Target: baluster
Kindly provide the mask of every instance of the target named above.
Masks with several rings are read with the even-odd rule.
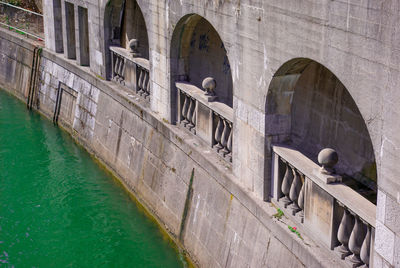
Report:
[[[141,85],[141,95],[145,93],[145,86],[147,78],[147,74],[145,70],[146,69],[141,68],[142,76],[143,77]]]
[[[339,254],[341,258],[342,259],[351,254],[348,247],[349,240],[352,230],[353,225],[352,222],[352,217],[349,212],[345,207],[342,219],[340,224],[339,227],[337,235],[338,241],[342,244],[334,249],[339,253]]]
[[[124,58],[120,56],[119,59],[119,65],[118,74],[119,80],[123,80],[124,79],[123,76],[122,70],[124,67]]]
[[[301,175],[302,185],[299,195],[298,200],[297,202],[300,209],[300,210],[299,214],[300,218],[302,224],[304,221],[304,204],[305,186],[305,180],[303,175]]]
[[[289,197],[290,190],[293,178],[293,173],[291,168],[286,162],[286,171],[284,177],[282,181],[281,190],[284,195],[279,201],[283,202],[285,208],[292,202]]]
[[[350,261],[354,267],[360,266],[362,263],[360,257],[360,253],[362,244],[365,237],[364,234],[364,226],[358,216],[355,216],[355,222],[354,227],[351,233],[348,245],[349,250],[353,253],[352,255],[345,259]]]
[[[147,93],[148,83],[149,85],[150,81],[149,73],[145,68],[144,70],[146,81],[146,82],[143,86],[143,92],[145,96]]]
[[[118,81],[118,76],[119,62],[120,60],[118,56],[114,54],[115,58],[114,74],[114,80],[117,81]]]
[[[115,80],[115,74],[116,58],[114,52],[111,52],[112,60],[112,80]]]
[[[187,117],[187,116],[189,104],[189,97],[185,94],[183,94],[185,99],[184,102],[184,103],[182,107],[182,115],[183,119],[182,123],[183,123],[185,127],[188,122]]]
[[[191,129],[195,126],[192,123],[192,119],[194,112],[195,104],[194,106],[194,101],[193,99],[189,97],[190,104],[189,105],[187,120],[188,120],[188,128]]]
[[[140,66],[139,69],[139,75],[138,88],[139,88],[138,92],[141,96],[143,89],[143,83],[144,77],[143,70]]]
[[[120,77],[121,77],[120,82],[121,84],[125,85],[124,78],[125,80],[125,75],[124,77],[125,71],[125,59],[123,58],[121,58],[121,62]]]
[[[143,69],[141,69],[141,71],[143,75],[143,79],[141,85],[141,90],[140,95],[144,95],[145,94],[145,90],[147,81],[147,72]]]
[[[141,90],[140,95],[143,95],[145,92],[146,83],[147,79],[147,75],[146,71],[142,68],[141,69],[142,75],[143,77],[141,85]]]
[[[136,64],[137,68],[138,77],[137,80],[137,93],[140,93],[141,89],[142,72],[141,68],[137,65]]]
[[[195,130],[196,124],[196,101],[197,100],[193,99],[194,106],[194,110],[193,115],[191,121],[191,122],[193,126],[190,130],[191,130],[195,133],[193,134],[196,134],[196,128]]]
[[[231,129],[229,136],[227,144],[227,148],[229,151],[228,155],[228,159],[231,163],[232,161],[232,138],[233,132],[232,123],[229,123],[230,131]]]
[[[118,64],[117,69],[118,67],[117,72],[117,81],[119,82],[121,78],[121,76],[120,71],[123,60],[122,59],[119,55],[118,58]]]
[[[292,202],[290,208],[292,211],[292,215],[295,215],[300,209],[297,203],[300,191],[302,186],[300,178],[298,174],[294,168],[292,169],[293,173],[293,178],[289,193],[289,197]]]
[[[362,261],[367,267],[369,266],[370,254],[371,235],[370,227],[367,224],[367,232],[362,245],[360,253],[360,257]]]
[[[222,152],[224,157],[229,151],[227,149],[227,144],[229,136],[230,130],[229,125],[226,119],[223,120],[224,127],[221,139],[221,144],[223,147]]]
[[[223,148],[221,144],[221,139],[223,128],[223,124],[222,120],[220,116],[216,114],[217,120],[218,118],[218,123],[216,129],[215,128],[215,133],[214,137],[216,142],[215,146],[218,152]]]
[[[120,57],[119,63],[118,74],[121,79],[123,75],[122,73],[123,65],[124,65],[124,61],[123,57],[120,56],[119,59]]]
[[[147,87],[145,89],[145,95],[146,97],[150,95],[150,76],[148,71],[147,70],[148,80]]]

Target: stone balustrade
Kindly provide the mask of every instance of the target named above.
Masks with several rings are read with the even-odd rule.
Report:
[[[350,267],[369,267],[375,229],[376,206],[349,187],[339,182],[331,183],[333,177],[339,176],[331,174],[298,151],[294,149],[282,146],[273,146],[273,169],[272,202],[277,206],[293,221],[298,225],[298,230],[304,233],[315,241],[324,245],[344,261],[344,265]]]
[[[145,98],[149,98],[150,94],[150,77],[149,70],[139,65],[137,65],[137,93]]]
[[[187,82],[177,82],[176,86],[178,90],[178,123],[186,128],[193,133],[198,136],[208,144],[228,162],[232,162],[232,150],[233,128],[233,109],[226,104],[216,101],[210,101],[210,99],[215,100],[216,96],[205,95],[205,92],[199,88]]]
[[[129,51],[121,47],[112,46],[110,47],[112,58],[112,80],[118,83],[131,89],[141,96],[145,99],[149,100],[150,96],[150,81],[149,62],[147,59],[138,57],[133,57]]]
[[[196,105],[196,100],[189,95],[187,94],[183,91],[180,92],[182,100],[181,115],[181,119],[182,119],[180,123],[185,127],[187,128],[195,134],[196,134]]]
[[[232,120],[229,120],[225,118],[219,114],[215,112],[213,112],[213,125],[216,125],[213,136],[214,136],[214,142],[213,146],[216,150],[218,153],[222,154],[222,156],[227,158],[231,163],[232,159],[232,134],[233,136]]]
[[[125,85],[125,75],[124,77],[125,69],[125,58],[116,53],[112,52],[113,66],[113,70],[112,75],[113,73],[112,79],[117,82],[122,83],[120,84]]]

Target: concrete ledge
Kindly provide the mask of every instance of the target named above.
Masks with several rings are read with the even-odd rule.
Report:
[[[38,46],[44,47],[45,43],[41,41],[37,41],[27,38],[25,38],[19,34],[13,31],[0,27],[0,38],[7,40],[9,42],[13,43],[18,46],[22,47],[29,50],[33,52],[34,48]]]

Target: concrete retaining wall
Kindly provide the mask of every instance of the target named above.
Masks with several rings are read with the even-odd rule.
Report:
[[[66,97],[61,104],[60,122],[73,137],[117,174],[129,190],[133,192],[166,228],[174,239],[184,247],[195,262],[202,267],[341,267],[331,252],[316,245],[304,235],[302,240],[288,230],[287,225],[291,224],[287,219],[277,220],[271,216],[277,211],[270,203],[264,202],[253,193],[245,190],[236,183],[230,166],[216,155],[197,138],[179,127],[169,124],[167,120],[150,111],[149,106],[130,93],[112,83],[100,79],[91,73],[89,68],[78,66],[73,62],[44,49],[40,69],[40,84],[37,96],[39,111],[52,119],[58,89],[60,84]],[[32,58],[33,45],[10,32],[0,29],[0,86],[22,99],[26,99],[30,70],[29,66]]]

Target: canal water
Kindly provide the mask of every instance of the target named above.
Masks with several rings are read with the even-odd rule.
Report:
[[[89,154],[77,145],[68,134],[56,127],[48,120],[35,113],[27,111],[24,104],[0,89],[0,267],[186,267],[184,259],[173,244],[157,226],[130,197],[128,193],[92,160]]]

